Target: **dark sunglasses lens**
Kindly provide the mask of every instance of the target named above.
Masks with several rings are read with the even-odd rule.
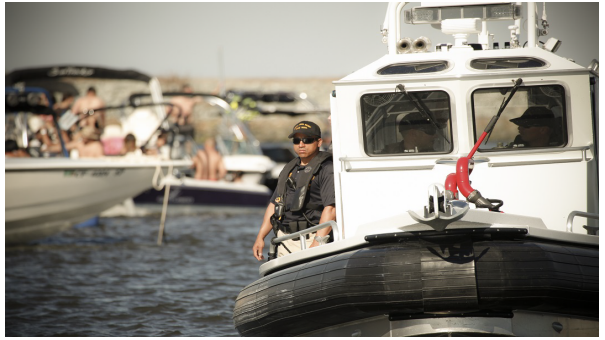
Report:
[[[301,141],[305,144],[310,144],[312,143],[317,139],[313,138],[293,138],[293,144],[299,144]]]

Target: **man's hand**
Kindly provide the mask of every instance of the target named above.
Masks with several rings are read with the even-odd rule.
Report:
[[[321,236],[317,235],[314,239],[309,248],[315,247],[321,245],[327,244],[329,237],[330,236],[326,235]],[[318,238],[322,239],[320,245],[320,242],[318,242],[317,238]]]
[[[264,258],[263,253],[262,255],[263,249],[265,244],[264,239],[259,239],[257,238],[253,246],[253,254],[255,258],[259,261],[263,260]]]

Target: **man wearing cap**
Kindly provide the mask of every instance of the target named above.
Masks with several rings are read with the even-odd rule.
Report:
[[[298,156],[284,167],[279,177],[278,183],[265,213],[262,224],[253,247],[253,253],[256,259],[260,261],[264,258],[262,252],[265,244],[264,240],[271,230],[275,231],[278,237],[293,233],[335,219],[336,215],[333,170],[333,164],[331,154],[319,150],[322,144],[321,130],[315,123],[308,121],[301,121],[293,127],[292,133],[287,137],[293,139],[293,147]],[[307,248],[325,244],[329,240],[331,227],[328,227],[306,235]],[[277,247],[277,258],[300,250],[300,239],[286,240]]]
[[[545,107],[533,106],[535,107],[530,107],[519,117],[511,119],[509,120],[518,126],[519,134],[511,145],[513,147],[544,147],[548,146],[559,145],[561,142],[556,140],[554,134],[555,117],[552,111]]]
[[[399,131],[402,137],[402,141],[397,143],[388,144],[383,150],[382,153],[407,153],[430,152],[435,152],[434,143],[436,136],[436,128],[429,119],[424,117],[418,112],[412,112],[403,117],[399,124]]]

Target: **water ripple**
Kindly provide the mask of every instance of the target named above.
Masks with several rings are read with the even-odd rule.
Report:
[[[254,213],[228,214],[168,215],[163,246],[156,245],[159,222],[159,216],[128,218],[101,218],[101,227],[73,229],[29,246],[10,247],[5,249],[5,336],[12,336],[200,336],[237,336],[231,317],[235,298],[242,288],[258,278],[258,263],[251,255],[250,250],[264,212]]]

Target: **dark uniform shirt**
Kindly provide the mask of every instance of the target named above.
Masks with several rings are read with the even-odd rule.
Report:
[[[295,212],[287,211],[281,221],[285,225],[292,221],[304,221],[303,210],[309,220],[316,224],[319,223],[323,208],[329,205],[335,205],[335,196],[333,168],[333,162],[329,161],[325,161],[321,166],[320,170],[312,180],[310,190],[305,201],[305,207],[301,211]],[[306,168],[306,166],[300,166],[300,157],[292,172],[292,178],[296,184],[297,180]],[[285,202],[289,202],[295,190],[289,186],[287,186],[285,197]],[[321,205],[317,210],[309,210],[305,208],[311,203]],[[271,202],[276,204],[275,200],[278,194],[276,189],[271,198]]]

